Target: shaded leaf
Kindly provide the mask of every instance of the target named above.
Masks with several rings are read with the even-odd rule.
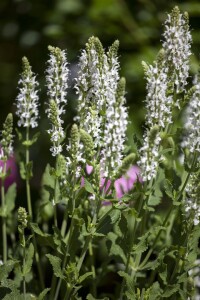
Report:
[[[6,209],[6,213],[9,214],[15,207],[15,201],[17,193],[16,188],[16,183],[12,183],[14,184],[10,185],[5,196]]]
[[[25,263],[23,270],[23,274],[24,276],[30,272],[31,270],[31,269],[33,262],[34,251],[34,247],[32,243],[30,243],[29,247],[26,252]]]
[[[85,178],[84,179],[84,186],[86,191],[92,194],[95,194],[95,192],[90,182]]]
[[[37,300],[43,300],[46,295],[51,289],[49,288],[47,288],[43,290],[39,295]]]
[[[60,258],[57,257],[50,254],[46,254],[46,255],[48,258],[53,268],[54,275],[59,278],[63,279],[65,278],[62,271],[61,266],[61,262],[62,262]]]
[[[81,283],[88,277],[93,275],[93,272],[86,272],[84,275],[80,276],[78,280],[79,282],[80,283]]]
[[[5,279],[9,276],[9,274],[13,269],[15,265],[18,261],[10,260],[8,260],[5,264],[1,265],[0,266],[0,281],[4,280]]]

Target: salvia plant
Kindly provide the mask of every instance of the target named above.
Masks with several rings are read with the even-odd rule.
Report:
[[[18,93],[15,103],[17,129],[13,130],[13,116],[9,113],[2,127],[0,142],[0,151],[1,205],[0,209],[1,225],[0,298],[5,300],[32,299],[66,300],[71,299],[120,299],[143,300],[165,299],[200,299],[200,256],[199,245],[200,230],[200,75],[189,76],[189,63],[192,40],[187,13],[182,13],[176,6],[165,20],[161,49],[152,65],[142,62],[146,83],[146,115],[143,139],[134,137],[134,149],[127,145],[126,133],[128,124],[128,109],[126,105],[125,79],[121,77],[118,55],[119,42],[115,41],[106,51],[97,37],[91,37],[79,57],[77,77],[74,82],[74,90],[76,94],[76,116],[73,124],[65,124],[64,119],[70,100],[68,94],[69,85],[70,65],[67,60],[67,52],[56,47],[49,46],[49,58],[46,64],[46,96],[44,112],[48,121],[48,128],[38,134],[37,129],[41,120],[39,111],[42,107],[40,100],[41,88],[27,58],[22,58],[22,71],[19,81]],[[40,200],[34,198],[31,187],[31,179],[38,174],[33,174],[32,147],[43,136],[49,137],[49,149],[51,156],[51,164],[47,164],[41,182]],[[20,177],[24,182],[26,203],[17,198],[17,183],[7,184],[7,180],[12,174],[14,167],[9,162],[19,156]],[[16,150],[12,143],[17,139],[20,150]]]

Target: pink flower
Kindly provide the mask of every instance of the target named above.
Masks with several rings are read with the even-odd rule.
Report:
[[[7,160],[6,167],[6,171],[10,170],[8,171],[10,172],[8,176],[9,177],[6,177],[5,181],[5,185],[6,191],[10,185],[15,182],[18,181],[19,176],[17,167],[16,163],[15,158],[16,157],[12,156]],[[1,159],[0,162],[0,169],[4,167],[4,163]]]
[[[134,184],[138,179],[141,183],[142,181],[140,174],[140,169],[136,166],[131,166],[128,170],[126,174],[119,178],[120,179],[115,180],[114,185],[116,193],[116,197],[119,198],[120,198],[125,194],[132,190],[134,188]],[[104,187],[104,189],[105,194],[109,189],[111,184],[111,180],[107,178],[107,182],[106,182],[106,178],[102,177],[100,181],[100,188],[102,191]],[[92,173],[93,169],[93,167],[89,165],[86,165],[86,172],[89,176]],[[83,188],[84,184],[84,179],[82,176],[81,181],[81,185]],[[110,203],[111,202],[106,202],[104,204]],[[105,181],[106,183],[106,187],[103,185],[105,185]]]
[[[128,169],[127,173],[115,181],[114,186],[115,186],[116,196],[117,198],[121,198],[125,193],[127,193],[133,189],[134,185],[134,184],[138,179],[141,183],[142,180],[140,176],[140,169],[136,166],[132,166]]]

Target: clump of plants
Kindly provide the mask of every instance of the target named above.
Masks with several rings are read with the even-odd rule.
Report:
[[[39,134],[37,130],[39,121],[39,84],[26,56],[22,59],[23,69],[19,82],[19,91],[15,102],[18,127],[14,136],[12,113],[8,115],[3,125],[0,144],[1,207],[0,211],[2,232],[0,276],[0,297],[5,300],[32,299],[66,300],[71,299],[142,299],[148,300],[161,299],[195,299],[198,295],[199,250],[198,245],[200,234],[200,171],[199,164],[200,142],[200,78],[198,73],[192,81],[189,75],[189,63],[192,39],[189,26],[187,13],[181,13],[176,6],[167,17],[162,38],[162,47],[152,65],[142,62],[146,81],[146,112],[144,136],[142,140],[136,137],[134,149],[126,146],[126,133],[128,122],[128,113],[125,96],[125,79],[119,75],[120,66],[117,53],[119,42],[115,41],[106,52],[97,37],[90,38],[79,58],[78,71],[75,81],[75,89],[77,97],[77,115],[73,124],[64,124],[64,115],[69,101],[68,92],[69,67],[65,50],[49,46],[49,59],[47,63],[46,78],[47,98],[45,112],[50,126]],[[31,178],[38,175],[32,173],[33,162],[30,156],[30,148],[44,135],[48,135],[53,164],[47,163],[41,183],[41,196],[37,206],[31,190]],[[27,206],[16,207],[15,200],[17,192],[15,183],[11,184],[6,191],[5,184],[12,170],[7,166],[14,153],[13,142],[17,137],[22,149],[21,158],[19,163],[21,179],[25,181]]]

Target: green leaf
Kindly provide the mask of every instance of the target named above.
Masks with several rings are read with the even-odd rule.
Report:
[[[26,165],[26,178],[28,179],[32,178],[33,175],[32,170],[33,166],[33,162],[31,161],[27,164]]]
[[[43,300],[46,295],[51,289],[49,288],[47,288],[43,290],[39,295],[37,299],[38,300]]]
[[[32,172],[33,162],[31,161],[27,164],[26,164],[22,161],[20,161],[20,175],[23,180],[29,179],[33,176]]]
[[[161,197],[159,197],[155,195],[151,195],[149,198],[148,203],[148,205],[152,206],[156,206],[161,203]]]
[[[16,188],[16,183],[13,183],[13,184],[9,186],[8,190],[5,196],[6,210],[7,215],[12,212],[12,211],[15,207],[15,201],[17,193]]]
[[[168,248],[166,247],[161,251],[159,253],[157,259],[154,260],[147,263],[141,270],[143,270],[148,269],[155,270],[162,264],[163,260],[165,257],[166,253],[168,250]]]
[[[45,237],[51,236],[52,235],[42,232],[42,231],[39,227],[37,223],[30,223],[30,226],[33,231],[40,236]]]
[[[14,280],[9,279],[5,279],[1,281],[1,287],[5,287],[11,290],[11,293],[7,294],[3,299],[4,300],[21,300],[20,293],[16,284]]]
[[[26,172],[25,165],[23,161],[20,161],[19,165],[20,169],[20,175],[23,180],[27,179],[26,178]]]
[[[56,246],[57,251],[62,254],[64,254],[66,250],[66,243],[65,243],[60,231],[57,227],[53,226],[54,235],[53,236],[53,240]]]
[[[150,234],[149,232],[145,232],[147,233],[145,234],[139,238],[137,239],[139,239],[139,243],[133,246],[133,252],[138,254],[141,253],[145,252],[146,251],[148,247],[147,240]]]
[[[123,271],[119,271],[118,274],[125,279],[128,291],[129,297],[132,296],[133,298],[131,299],[135,299],[135,289],[134,282],[130,275]]]
[[[65,278],[62,271],[61,266],[61,262],[62,262],[60,258],[57,257],[50,254],[46,254],[46,255],[48,258],[53,268],[54,275],[59,278],[63,279]]]
[[[93,275],[93,272],[86,272],[85,274],[79,277],[78,282],[81,283],[88,277]]]
[[[168,196],[170,199],[174,199],[173,191],[173,187],[171,183],[168,179],[166,179],[164,185],[165,192]]]
[[[24,276],[30,272],[32,267],[33,261],[34,251],[34,247],[32,243],[30,243],[29,247],[26,252],[25,263],[23,270],[23,276]]]
[[[118,209],[111,209],[111,211],[109,213],[105,214],[101,217],[97,226],[97,232],[99,232],[105,234],[111,231],[113,226],[112,225],[117,223],[120,219],[121,215],[121,211]]]
[[[168,298],[172,296],[174,294],[179,291],[180,287],[180,286],[179,284],[175,284],[173,285],[169,285],[168,284],[167,289],[162,295],[163,298]]]
[[[12,260],[8,260],[5,264],[1,265],[0,266],[0,281],[1,281],[7,278],[8,277],[10,272],[11,272],[18,261]]]
[[[148,300],[154,300],[161,299],[161,297],[160,297],[162,292],[162,288],[161,290],[160,286],[158,282],[155,282],[150,289],[149,298]]]
[[[23,137],[22,134],[18,129],[19,128],[15,128],[15,130],[17,134],[19,141],[21,141]]]
[[[31,146],[35,143],[37,142],[39,135],[40,137],[40,132],[38,132],[32,137],[33,138],[29,140],[25,140],[22,144],[23,145],[26,147],[30,147]]]
[[[167,285],[167,264],[163,263],[159,270],[159,276],[162,280],[165,285]]]
[[[173,152],[174,150],[174,148],[167,148],[163,150],[160,152],[160,155],[162,155],[169,152]]]
[[[117,240],[118,239],[118,235],[112,232],[109,232],[108,236],[107,237],[108,239],[106,243],[108,250],[110,255],[119,256],[122,260],[125,264],[126,262],[126,254],[125,256],[124,251]]]
[[[92,194],[95,194],[95,192],[90,182],[85,178],[84,179],[84,186],[86,191]]]

